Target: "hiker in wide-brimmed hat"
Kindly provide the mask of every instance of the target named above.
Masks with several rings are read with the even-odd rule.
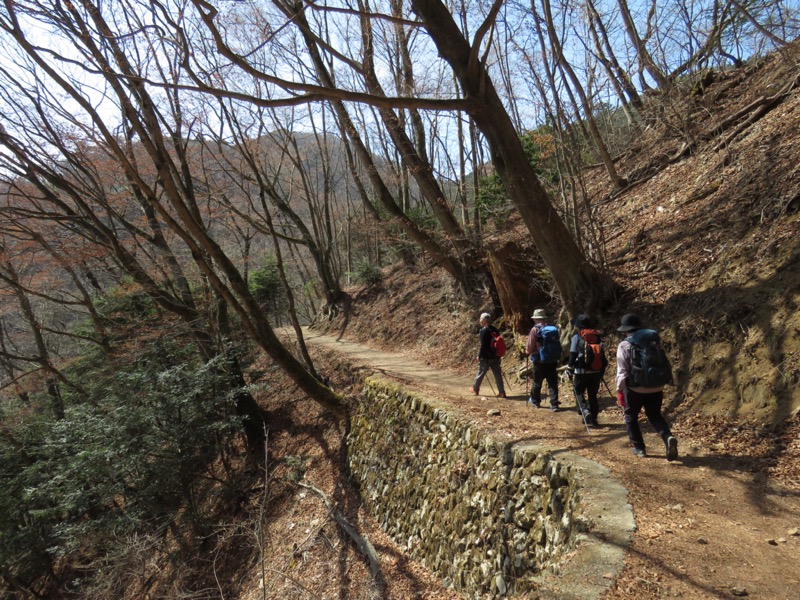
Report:
[[[665,385],[672,382],[672,371],[666,355],[660,344],[660,339],[656,330],[644,328],[641,318],[634,314],[625,314],[617,331],[626,335],[617,347],[617,372],[616,376],[617,402],[623,409],[625,422],[629,439],[633,446],[632,452],[639,457],[646,456],[645,444],[638,422],[639,414],[643,408],[648,420],[665,444],[667,461],[672,461],[678,457],[678,441],[672,434],[669,426],[661,412],[664,397],[663,390]]]
[[[550,402],[551,411],[557,411],[559,406],[558,391],[558,377],[557,368],[562,352],[559,329],[554,325],[548,323],[548,318],[544,309],[536,309],[533,314],[534,325],[531,329],[526,346],[526,353],[530,356],[533,363],[533,382],[528,403],[537,408],[541,407],[541,393],[543,382],[547,380]]]

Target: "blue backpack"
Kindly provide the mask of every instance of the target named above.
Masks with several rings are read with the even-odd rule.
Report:
[[[533,362],[544,363],[558,363],[562,354],[562,347],[560,341],[559,329],[553,325],[545,325],[539,329],[536,335],[539,346],[539,353],[532,356]]]

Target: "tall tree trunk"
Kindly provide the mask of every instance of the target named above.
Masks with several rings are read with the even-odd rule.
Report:
[[[538,179],[525,153],[519,137],[493,85],[485,66],[479,59],[481,33],[489,24],[479,30],[472,48],[455,23],[448,8],[438,0],[412,0],[413,9],[422,19],[441,56],[451,65],[470,103],[469,111],[489,143],[493,161],[509,195],[530,232],[537,247],[554,278],[570,313],[591,309],[594,304],[603,303],[611,299],[612,289],[582,254]]]
[[[606,70],[609,80],[617,93],[623,110],[630,125],[638,121],[637,115],[632,110],[638,111],[641,106],[641,100],[637,91],[632,84],[627,74],[619,65],[608,38],[608,33],[594,4],[593,0],[587,0],[587,12],[588,28],[595,47],[595,55]]]
[[[47,382],[48,395],[50,396],[53,413],[56,420],[65,420],[65,408],[58,380],[55,378],[50,378]]]
[[[523,260],[524,256],[519,247],[512,242],[499,247],[488,250],[488,263],[493,275],[493,280],[497,283],[496,292],[503,315],[504,320],[511,325],[514,330],[521,334],[528,334],[530,327],[530,311],[535,307],[548,302],[549,298],[547,293],[537,287],[532,288],[530,274],[527,270],[530,264],[527,260]]]
[[[386,129],[408,169],[418,184],[420,192],[427,201],[438,221],[454,246],[462,253],[472,255],[464,233],[447,203],[440,185],[434,176],[431,165],[417,152],[417,148],[406,133],[399,118],[391,109],[378,107],[378,111]],[[364,42],[364,78],[368,91],[377,96],[386,96],[379,81],[375,70],[373,56],[373,39],[370,19],[365,15],[361,17],[362,35]]]

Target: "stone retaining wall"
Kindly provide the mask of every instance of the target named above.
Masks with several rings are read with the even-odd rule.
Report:
[[[586,539],[591,522],[582,514],[580,480],[572,465],[531,444],[514,444],[492,438],[436,400],[408,392],[393,383],[377,378],[368,379],[353,416],[348,445],[352,477],[373,517],[409,555],[443,577],[446,583],[470,598],[498,597],[541,587],[541,574],[558,572],[565,555]]]

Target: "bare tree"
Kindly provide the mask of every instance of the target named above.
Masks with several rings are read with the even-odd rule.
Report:
[[[605,302],[612,288],[586,259],[575,243],[531,167],[519,138],[508,115],[493,86],[480,53],[484,37],[493,24],[500,2],[496,2],[471,44],[464,37],[446,6],[437,0],[413,0],[412,4],[442,56],[451,66],[463,89],[471,115],[490,145],[493,162],[502,179],[508,194],[525,222],[543,258],[551,271],[569,311],[581,310],[586,305],[596,306]]]
[[[648,33],[643,37],[640,36],[630,10],[627,0],[617,0],[618,6],[626,34],[636,51],[636,55],[638,60],[640,77],[645,70],[650,75],[658,87],[663,90],[668,90],[671,84],[669,79],[656,64],[647,47]],[[656,8],[656,2],[653,0],[650,6],[648,20],[649,24],[651,21],[651,17]]]
[[[186,150],[179,91],[167,95],[166,105],[160,105],[141,81],[142,66],[132,62],[122,42],[127,37],[115,31],[97,7],[88,2],[41,12],[57,30],[71,42],[73,51],[80,52],[93,71],[100,74],[121,111],[123,121],[137,140],[152,171],[150,178],[132,162],[97,110],[81,91],[53,67],[53,61],[68,64],[74,62],[65,55],[43,57],[43,51],[30,41],[19,21],[21,7],[6,1],[7,14],[0,26],[42,73],[81,109],[98,135],[97,142],[137,189],[158,218],[185,246],[194,264],[221,300],[238,314],[243,328],[287,373],[307,393],[325,407],[341,415],[345,412],[339,396],[323,385],[281,344],[249,290],[240,272],[210,233],[203,219]],[[196,308],[167,293],[125,249],[117,236],[82,199],[73,179],[43,163],[42,158],[16,143],[10,135],[1,135],[0,142],[15,158],[21,175],[33,183],[44,200],[57,211],[73,213],[60,195],[65,193],[72,203],[82,207],[81,221],[110,248],[118,261],[164,307],[190,322],[203,322]],[[70,155],[69,148],[61,143],[60,153]],[[257,407],[245,406],[251,416],[257,412]],[[171,134],[172,144],[164,136],[165,128]]]
[[[461,261],[449,252],[431,236],[416,225],[395,201],[379,170],[343,102],[337,99],[330,102],[346,134],[352,149],[365,171],[382,206],[389,214],[393,222],[401,227],[405,233],[431,255],[435,261],[460,283],[467,285],[467,274]],[[429,176],[429,170],[420,164],[416,152],[397,122],[396,117],[385,108],[380,114],[389,123],[388,127],[396,142],[402,144],[399,148],[403,154],[408,153],[405,159],[413,162],[419,170],[419,178],[435,189],[429,192],[428,197],[433,197],[433,208],[441,222],[447,223],[446,227],[455,237],[456,241],[463,240],[463,235],[446,205],[435,181]],[[318,38],[313,32],[305,16],[302,2],[280,4],[281,10],[298,25],[315,68],[317,76],[322,85],[331,91],[336,88],[333,77],[324,61],[318,45]]]
[[[568,79],[579,98],[584,114],[583,116],[604,166],[614,187],[618,189],[624,187],[626,183],[617,173],[616,168],[594,118],[592,107],[588,96],[570,63],[566,60],[561,42],[556,31],[550,0],[542,0],[544,12],[544,19],[549,40],[559,66]],[[535,12],[535,7],[531,7]]]
[[[7,246],[1,245],[0,250],[0,281],[11,289],[17,300],[21,316],[28,328],[27,332],[33,341],[33,352],[26,354],[5,354],[4,358],[9,361],[36,365],[47,374],[55,418],[64,419],[64,406],[58,390],[58,383],[66,385],[75,390],[83,399],[89,395],[79,384],[68,379],[58,367],[45,340],[46,329],[34,309],[31,299],[32,290],[22,281],[16,268],[11,259]]]
[[[607,71],[609,80],[616,91],[629,123],[633,124],[638,120],[632,112],[640,110],[642,102],[626,71],[620,65],[610,41],[607,29],[597,9],[593,0],[586,0],[586,5],[588,20],[588,29],[594,45],[596,57]]]

